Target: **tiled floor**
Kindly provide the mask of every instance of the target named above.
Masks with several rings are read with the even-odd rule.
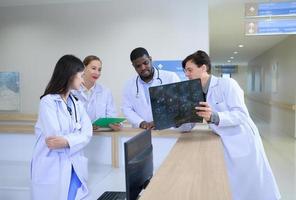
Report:
[[[268,124],[255,118],[255,121],[260,131],[268,158],[270,162],[282,195],[282,200],[296,200],[296,139],[292,137],[284,135],[280,135],[275,130],[271,130]],[[20,199],[25,200],[30,200],[29,177],[29,163],[26,162],[0,161],[0,200],[16,200]],[[89,170],[90,171],[89,178],[89,186],[91,193],[90,199],[95,200],[105,191],[109,190],[114,191],[124,191],[125,189],[124,173],[123,169],[113,169],[108,165],[90,165]]]
[[[256,118],[255,121],[259,129],[263,142],[267,156],[272,168],[277,182],[282,196],[282,200],[296,200],[296,139],[290,136],[284,134],[280,134],[281,130],[274,130],[270,128],[269,124],[266,123]]]

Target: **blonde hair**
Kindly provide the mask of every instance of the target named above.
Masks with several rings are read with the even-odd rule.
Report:
[[[98,57],[94,55],[90,55],[86,57],[85,57],[83,61],[83,63],[86,67],[91,61],[95,60],[100,61],[98,62],[102,63],[101,59]]]

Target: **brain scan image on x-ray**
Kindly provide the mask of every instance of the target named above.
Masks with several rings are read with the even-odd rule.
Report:
[[[177,127],[185,123],[200,123],[204,120],[202,118],[196,115],[195,107],[198,106],[200,101],[205,101],[200,79],[191,80],[185,81],[169,84],[152,87],[149,88],[150,98],[152,110],[153,118],[155,125],[156,129],[160,130],[172,127]]]

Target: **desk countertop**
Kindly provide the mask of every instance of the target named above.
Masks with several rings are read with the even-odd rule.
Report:
[[[201,131],[192,131],[194,132],[181,135],[173,148],[164,162],[151,180],[146,190],[144,190],[140,200],[161,200],[165,199],[170,200],[227,200],[231,199],[227,173],[225,164],[222,144],[219,136],[216,135],[209,131],[199,132]]]

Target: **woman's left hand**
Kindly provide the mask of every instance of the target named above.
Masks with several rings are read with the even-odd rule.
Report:
[[[114,131],[120,131],[122,129],[122,125],[120,124],[110,124],[109,127]]]
[[[57,149],[62,148],[69,147],[68,141],[64,138],[61,136],[51,136],[47,137],[45,141],[49,149]]]
[[[196,114],[201,117],[202,117],[208,122],[210,121],[212,113],[212,110],[207,102],[200,102],[200,104],[199,102],[200,106],[194,108],[197,110]]]

